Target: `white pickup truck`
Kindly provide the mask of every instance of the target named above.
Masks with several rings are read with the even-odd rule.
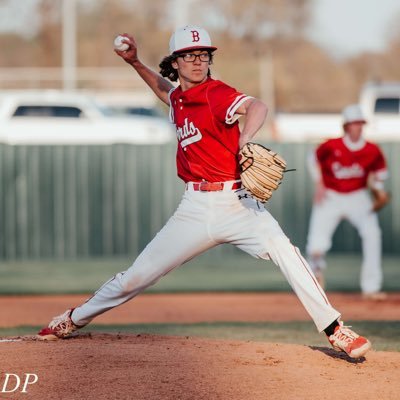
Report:
[[[365,126],[365,137],[374,141],[382,142],[387,141],[400,141],[400,82],[396,83],[368,83],[364,85],[360,93],[358,101],[368,122]],[[304,142],[309,141],[316,142],[328,138],[342,136],[342,118],[340,113],[325,114],[323,113],[277,113],[274,126],[276,139],[285,142]]]
[[[162,144],[174,140],[175,135],[173,127],[165,118],[141,115],[127,117],[123,116],[111,117],[109,110],[99,105],[89,95],[72,92],[65,92],[56,90],[36,91],[22,91],[0,91],[0,142],[12,145],[89,145],[94,144],[105,145],[119,143],[146,144]]]

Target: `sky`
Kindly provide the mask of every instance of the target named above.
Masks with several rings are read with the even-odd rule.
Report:
[[[308,31],[311,39],[327,50],[334,56],[340,58],[344,58],[354,56],[364,51],[384,51],[390,30],[394,27],[395,20],[400,21],[400,0],[314,0],[314,22]]]
[[[395,18],[400,22],[400,0],[314,0],[314,21],[308,30],[308,37],[318,44],[333,56],[339,58],[345,58],[357,55],[365,51],[380,51],[385,49],[385,44],[388,38],[389,28],[393,27]],[[20,0],[16,1],[0,0],[0,31],[18,30],[28,36],[35,27],[31,18],[33,5],[37,0]],[[13,8],[13,17],[10,18],[10,8]],[[31,21],[28,25],[27,20]]]

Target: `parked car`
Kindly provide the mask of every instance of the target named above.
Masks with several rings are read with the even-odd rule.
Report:
[[[374,83],[372,82],[365,85],[362,89],[359,100],[360,105],[368,122],[365,127],[366,138],[367,137],[382,141],[400,141],[400,82]]]
[[[149,90],[144,91],[140,90],[132,91],[92,91],[88,93],[100,104],[106,107],[110,112],[112,116],[132,116],[134,117],[138,115],[153,118],[168,119],[167,111],[160,107],[159,103],[155,95]]]
[[[112,112],[108,109],[99,105],[92,97],[81,93],[51,90],[49,91],[14,91],[0,92],[0,142],[15,145],[35,145],[100,144],[104,145],[118,143],[147,144],[157,144],[166,143],[174,140],[175,135],[173,127],[166,119],[156,118],[148,118],[137,114],[133,117],[119,116],[111,118]]]
[[[371,83],[364,84],[359,96],[359,102],[368,123],[365,126],[365,138],[376,141],[400,141],[400,82],[386,83]],[[277,113],[274,126],[277,138],[282,141],[292,142],[315,141],[319,141],[331,137],[337,137],[342,135],[342,118],[340,113]]]

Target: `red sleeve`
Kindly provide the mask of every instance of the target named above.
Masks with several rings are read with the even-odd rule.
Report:
[[[215,118],[219,121],[223,123],[232,124],[239,118],[239,115],[235,115],[236,110],[247,100],[252,97],[246,95],[227,85],[220,81],[215,81],[215,85],[209,89],[208,96],[208,101],[212,112]]]
[[[316,150],[316,157],[317,159],[320,163],[324,161],[328,156],[330,152],[330,142],[329,140],[318,146],[318,147]]]

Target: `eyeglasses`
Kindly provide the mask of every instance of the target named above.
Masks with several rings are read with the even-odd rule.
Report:
[[[186,62],[194,63],[197,58],[202,62],[209,62],[211,57],[209,52],[206,53],[202,53],[198,54],[189,53],[177,55],[181,58]]]

